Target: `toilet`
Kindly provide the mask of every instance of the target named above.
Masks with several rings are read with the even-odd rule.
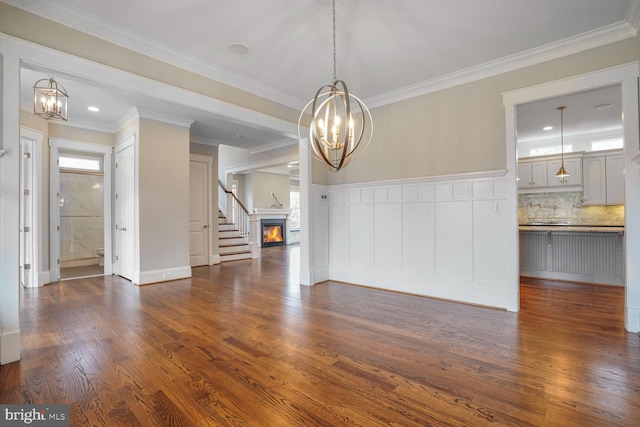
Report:
[[[96,254],[99,258],[100,256],[99,262],[99,266],[104,266],[104,248],[97,248],[96,250]]]

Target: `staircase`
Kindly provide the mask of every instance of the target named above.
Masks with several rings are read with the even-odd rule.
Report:
[[[245,238],[234,223],[228,222],[226,217],[219,211],[218,229],[219,231],[219,252],[221,262],[231,261],[245,259],[251,259],[252,255],[248,244]]]

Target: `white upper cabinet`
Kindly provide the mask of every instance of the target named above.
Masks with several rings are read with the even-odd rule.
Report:
[[[562,159],[552,160],[547,161],[547,182],[549,187],[568,186],[579,186],[583,184],[582,167],[582,159],[574,157],[572,158],[565,158],[564,161],[565,168],[571,175],[561,178],[556,176],[556,174],[560,168],[562,163]]]
[[[606,161],[605,156],[597,156],[595,157],[585,157],[583,160],[583,170],[584,190],[583,203],[586,205],[601,205],[606,204]]]
[[[564,161],[565,167],[570,173],[569,177],[559,178],[555,176],[560,168],[562,162],[560,156],[543,156],[531,158],[520,158],[518,164],[518,187],[521,192],[557,191],[561,191],[562,189],[578,191],[582,190],[582,152],[578,153],[571,153],[564,156]]]
[[[526,188],[547,187],[547,161],[537,161],[535,162],[522,162],[518,164],[518,188]]]
[[[624,156],[619,150],[608,154],[586,154],[583,160],[584,176],[584,205],[616,205],[624,203]]]
[[[624,204],[625,199],[624,162],[624,158],[623,154],[619,154],[615,155],[606,156],[606,180],[607,200],[607,204]]]

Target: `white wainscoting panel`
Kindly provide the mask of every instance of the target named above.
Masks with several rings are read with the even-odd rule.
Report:
[[[436,204],[436,231],[435,235],[436,247],[436,275],[442,278],[447,278],[467,280],[471,280],[473,276],[473,259],[472,206],[470,201],[457,201],[455,202],[441,202]]]
[[[310,246],[311,256],[310,269],[312,283],[318,283],[324,281],[329,280],[329,243],[330,235],[328,231],[329,218],[330,214],[328,200],[328,191],[326,186],[312,185],[310,199],[310,229]],[[346,208],[346,198],[343,203]],[[344,250],[343,254],[348,254]]]
[[[374,228],[376,231],[374,235],[375,240],[374,253],[375,266],[382,271],[389,271],[394,272],[402,270],[402,261],[403,253],[402,248],[403,228],[402,205],[399,203],[381,203],[374,206]]]
[[[332,280],[504,308],[513,307],[514,290],[508,282],[508,231],[518,226],[514,200],[508,200],[504,171],[476,174],[370,183],[327,186],[328,196],[329,275]]]

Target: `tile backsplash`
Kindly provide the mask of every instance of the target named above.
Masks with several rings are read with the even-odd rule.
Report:
[[[600,206],[583,206],[583,192],[555,192],[553,193],[533,193],[519,194],[518,201],[518,215],[520,224],[526,224],[532,222],[566,221],[573,225],[603,225],[624,226],[624,205]]]

